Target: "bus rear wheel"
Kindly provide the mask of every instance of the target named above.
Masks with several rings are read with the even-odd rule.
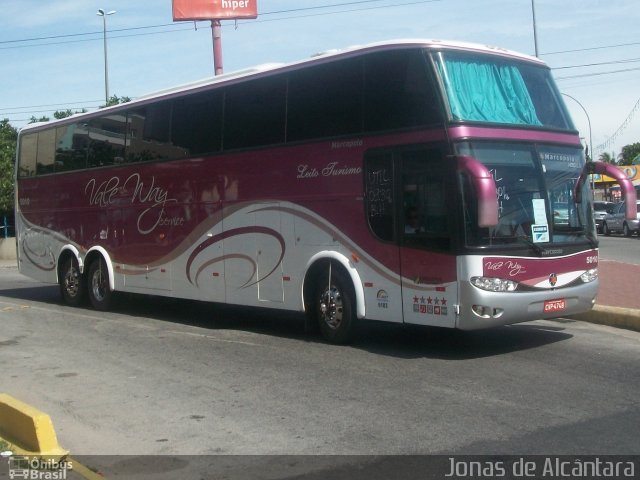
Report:
[[[80,271],[77,259],[72,256],[70,256],[63,261],[60,273],[59,280],[60,291],[64,301],[69,305],[75,307],[81,305],[84,300],[86,292],[86,287],[84,278]]]
[[[102,258],[98,258],[91,263],[89,267],[87,278],[88,293],[91,304],[97,310],[105,311],[109,309],[112,302],[113,293],[110,288],[109,283],[109,279],[107,267],[105,262]]]
[[[354,301],[355,295],[353,287],[346,274],[341,270],[329,265],[323,274],[319,276],[315,291],[314,300],[315,314],[323,337],[331,343],[342,344],[348,343],[353,337],[357,320],[355,312]]]

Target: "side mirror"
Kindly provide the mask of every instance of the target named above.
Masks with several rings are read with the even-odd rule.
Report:
[[[498,209],[497,188],[493,176],[483,164],[471,156],[458,156],[458,170],[469,176],[474,186],[477,193],[478,213],[478,226],[481,228],[493,227],[498,225]]]
[[[604,174],[615,179],[620,186],[623,198],[626,206],[625,215],[626,219],[632,220],[637,218],[636,197],[636,192],[633,184],[622,171],[611,164],[598,161],[595,161],[586,163],[581,174],[576,183],[574,194],[577,202],[579,203],[582,201],[581,194],[581,186],[585,181],[589,174]],[[608,214],[614,212],[607,209]]]

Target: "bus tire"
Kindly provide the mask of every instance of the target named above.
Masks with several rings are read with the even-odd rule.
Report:
[[[96,310],[105,311],[109,309],[111,305],[113,297],[113,293],[110,288],[108,272],[106,264],[101,256],[92,261],[89,267],[87,278],[87,286],[89,299],[92,305]]]
[[[77,259],[72,254],[63,260],[59,278],[59,283],[61,295],[65,303],[74,307],[80,306],[84,302],[86,294],[86,288],[85,279],[80,271]]]
[[[355,291],[349,278],[341,268],[329,263],[317,279],[313,301],[313,307],[320,330],[324,338],[331,343],[340,344],[347,344],[353,337],[357,320],[355,308]]]

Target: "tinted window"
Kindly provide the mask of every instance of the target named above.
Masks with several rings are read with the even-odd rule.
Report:
[[[38,133],[34,133],[32,134],[26,134],[21,137],[20,150],[19,176],[24,177],[35,175],[36,171],[37,141]]]
[[[413,49],[376,53],[365,58],[365,130],[370,131],[411,127],[441,122],[440,111],[436,94],[427,70],[422,51]]]
[[[82,169],[87,167],[87,158],[89,139],[88,123],[75,123],[56,128],[56,148],[55,171],[65,171],[69,170]]]
[[[126,126],[126,115],[122,112],[102,116],[90,119],[88,125],[88,145],[87,162],[89,167],[98,167],[122,163],[124,159],[125,138]]]
[[[451,180],[453,176],[449,170],[450,163],[444,162],[441,150],[436,148],[428,149],[423,149],[401,151],[403,208],[404,224],[404,243],[434,249],[448,250],[451,245],[451,222],[453,208],[451,201],[455,194]]]
[[[365,178],[366,212],[369,225],[374,234],[382,240],[393,241],[395,237],[395,214],[393,157],[391,152],[375,152],[367,155],[365,162]]]
[[[38,133],[37,148],[37,163],[36,174],[40,175],[41,174],[53,173],[54,169],[55,143],[55,130],[44,130]]]
[[[187,155],[184,148],[174,145],[171,140],[171,101],[165,101],[160,103],[152,104],[130,111],[128,115],[128,143],[126,157],[126,162],[134,162],[183,158]]]
[[[187,156],[219,151],[221,147],[222,119],[222,94],[215,92],[205,92],[182,98],[176,99],[173,106],[172,133],[173,144],[177,147],[181,147]]]
[[[292,73],[290,77],[287,134],[287,141],[293,141],[358,133],[362,131],[362,60],[344,60],[326,65],[321,65]]]
[[[286,82],[283,76],[258,80],[240,85],[229,87],[226,92],[225,97],[224,139],[223,143],[224,149],[244,148],[281,143],[285,141],[286,89]]]

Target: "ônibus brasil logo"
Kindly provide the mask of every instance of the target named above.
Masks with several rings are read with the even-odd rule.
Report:
[[[67,471],[73,468],[72,462],[63,459],[22,456],[8,456],[9,474],[9,479],[16,479],[45,480],[63,480],[67,479]]]

